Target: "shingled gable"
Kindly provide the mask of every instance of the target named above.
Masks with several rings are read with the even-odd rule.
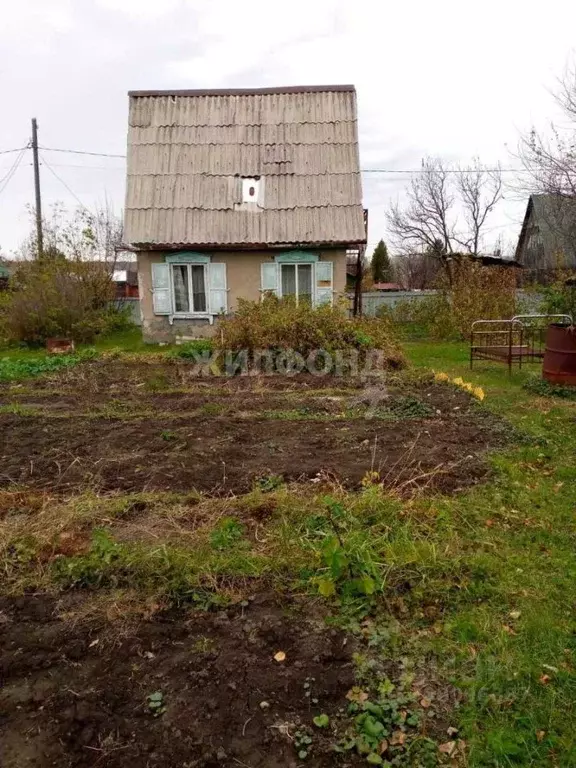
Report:
[[[159,250],[201,247],[215,249],[362,244],[366,238],[363,214],[358,145],[356,94],[354,87],[339,85],[222,91],[130,91],[127,188],[125,216],[125,242],[138,249]],[[255,196],[254,202],[245,202],[246,184]]]

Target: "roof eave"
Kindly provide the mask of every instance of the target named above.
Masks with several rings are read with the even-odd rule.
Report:
[[[345,241],[292,242],[274,243],[228,243],[224,244],[208,243],[149,243],[143,242],[133,243],[123,246],[129,251],[178,251],[190,249],[200,249],[214,251],[234,251],[239,250],[243,251],[293,249],[297,248],[301,249],[328,248],[343,248],[358,247],[366,244],[366,239],[361,240],[356,239]]]

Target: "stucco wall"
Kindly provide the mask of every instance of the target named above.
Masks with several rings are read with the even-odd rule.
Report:
[[[152,292],[151,263],[164,261],[165,253],[150,251],[138,252],[138,272],[140,303],[144,340],[153,342],[172,341],[180,337],[200,338],[214,335],[217,329],[217,320],[212,326],[207,319],[192,320],[175,318],[171,326],[168,316],[156,316],[153,311]],[[231,313],[236,309],[239,297],[255,301],[260,299],[261,273],[261,262],[271,261],[281,251],[251,251],[229,252],[219,251],[210,253],[212,262],[223,262],[227,264],[228,309]],[[333,287],[335,300],[345,294],[346,274],[346,253],[344,249],[338,250],[327,249],[314,251],[323,260],[333,262]]]

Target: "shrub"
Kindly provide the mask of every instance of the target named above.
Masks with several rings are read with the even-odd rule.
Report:
[[[98,335],[125,328],[130,324],[128,310],[119,309],[111,304],[114,297],[114,287],[111,276],[104,263],[71,261],[58,257],[49,260],[22,263],[16,271],[0,306],[0,334],[7,342],[22,342],[32,345],[43,344],[47,338],[60,336],[73,339],[79,342],[90,342]]]
[[[574,275],[564,271],[560,271],[556,276],[554,282],[547,286],[541,287],[542,297],[542,302],[541,311],[550,314],[567,314],[576,320],[576,284],[568,284],[567,281],[570,277],[574,278]]]
[[[420,299],[404,300],[391,309],[383,310],[381,314],[391,320],[393,326],[397,327],[404,335],[423,336],[446,340],[468,338],[473,321],[480,319],[507,319],[516,314],[516,289],[517,277],[513,269],[498,267],[485,267],[469,259],[462,259],[453,264],[453,277],[451,287],[442,282],[436,294]]]
[[[260,302],[256,302],[240,299],[238,308],[234,316],[224,318],[221,322],[217,347],[223,350],[240,351],[268,350],[274,352],[293,350],[305,358],[315,350],[324,350],[331,354],[338,350],[358,350],[362,354],[372,349],[383,350],[386,364],[392,368],[405,366],[405,360],[390,325],[386,320],[374,318],[348,318],[343,305],[335,306],[323,305],[316,308],[307,303],[296,304],[293,299],[267,296]]]

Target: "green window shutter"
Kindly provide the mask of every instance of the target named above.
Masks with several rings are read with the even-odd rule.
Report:
[[[278,265],[274,262],[263,262],[261,265],[261,293],[270,292],[276,294],[278,293]]]
[[[227,289],[226,264],[219,262],[213,262],[208,265],[209,281],[210,307],[210,313],[215,315],[227,311]]]
[[[155,315],[172,315],[172,302],[170,272],[170,265],[165,263],[152,263],[151,268],[152,281],[153,311]]]
[[[332,304],[333,298],[333,262],[329,261],[318,261],[315,266],[316,276],[315,274],[316,286],[315,297],[316,305],[327,304]]]

